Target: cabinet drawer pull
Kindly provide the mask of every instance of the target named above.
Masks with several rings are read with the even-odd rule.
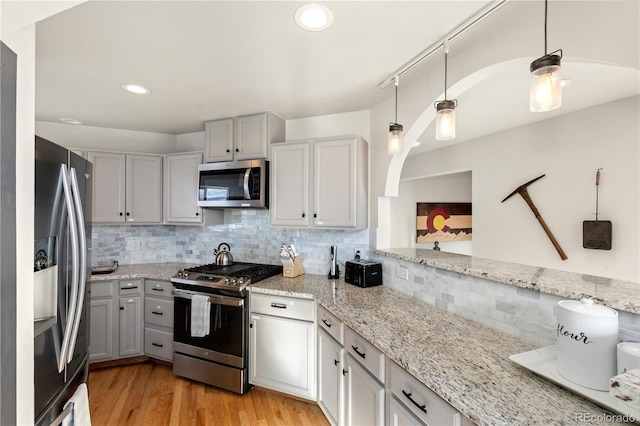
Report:
[[[421,405],[416,402],[411,396],[412,396],[412,393],[411,392],[407,393],[403,388],[402,392],[404,396],[412,402],[415,406],[426,414],[427,414],[426,405]]]
[[[138,289],[138,286],[133,286],[131,287],[124,287],[120,289],[122,290],[129,290]]]
[[[159,315],[164,315],[163,312],[153,311],[152,310],[152,314]]]
[[[287,305],[286,304],[278,303],[271,303],[271,307],[282,309],[286,309],[287,307]]]
[[[352,348],[358,355],[364,359],[366,358],[366,353],[361,352],[359,351],[357,346],[353,346],[352,344]]]
[[[152,288],[153,291],[157,291],[162,292],[165,290],[162,288]]]
[[[322,319],[322,322],[329,328],[330,328],[332,324],[324,319]]]
[[[124,307],[122,306],[121,305],[119,309],[121,310],[124,310]]]
[[[162,348],[164,345],[160,343],[152,342],[151,344],[154,346]]]

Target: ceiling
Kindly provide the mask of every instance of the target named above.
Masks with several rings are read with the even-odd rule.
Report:
[[[393,88],[379,89],[378,84],[419,53],[490,2],[483,0],[461,1],[339,1],[321,2],[334,12],[334,25],[323,32],[309,32],[298,28],[293,19],[296,9],[307,2],[295,1],[89,1],[38,23],[36,53],[36,121],[58,122],[62,116],[77,119],[90,126],[175,134],[202,131],[207,120],[270,110],[285,119],[292,119],[370,109],[393,96]],[[526,62],[510,64],[459,95],[457,143],[476,137],[638,93],[638,71],[600,64],[563,61],[563,73],[575,82],[566,89],[561,110],[543,114],[529,114],[526,95],[521,95],[523,87],[528,88],[528,73],[509,73],[509,67],[529,67]],[[411,154],[438,148],[444,144],[434,141],[435,130],[429,125],[420,139],[422,145]],[[137,83],[151,88],[151,94],[144,96],[131,94],[121,89],[122,83]],[[418,78],[419,73],[409,72],[403,76],[403,86]],[[495,18],[508,19],[508,5],[496,14]],[[589,91],[581,90],[581,82],[589,86]],[[496,114],[496,106],[509,105]]]

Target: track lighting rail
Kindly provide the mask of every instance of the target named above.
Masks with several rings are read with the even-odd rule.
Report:
[[[393,82],[399,77],[419,64],[441,48],[444,44],[453,40],[492,14],[511,0],[495,0],[464,21],[447,34],[439,41],[431,45],[393,73],[383,81],[378,84],[379,89],[383,89]]]

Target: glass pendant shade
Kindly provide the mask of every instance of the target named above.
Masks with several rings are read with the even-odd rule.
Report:
[[[388,143],[388,154],[395,154],[403,152],[403,126],[396,123],[392,123],[389,128]]]
[[[456,103],[453,101],[444,100],[446,101],[439,102],[436,106],[437,111],[436,116],[436,140],[449,140],[455,138],[456,134],[455,123],[455,109]]]
[[[530,112],[542,112],[556,109],[561,106],[561,76],[560,57],[557,55],[545,55],[532,63],[530,68],[531,72],[530,103]]]

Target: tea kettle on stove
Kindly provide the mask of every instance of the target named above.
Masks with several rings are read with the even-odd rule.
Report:
[[[230,251],[230,247],[228,243],[223,242],[219,245],[217,249],[214,249],[215,261],[215,265],[233,265],[233,257]],[[223,248],[226,247],[226,249]]]

